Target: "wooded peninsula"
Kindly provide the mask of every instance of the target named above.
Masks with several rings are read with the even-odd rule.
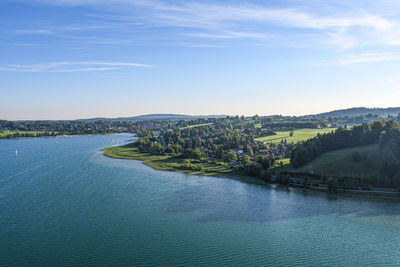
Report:
[[[351,190],[397,192],[400,187],[400,115],[386,114],[381,110],[365,114],[365,110],[353,109],[342,111],[336,111],[319,115],[299,116],[226,116],[187,118],[176,115],[158,117],[150,114],[147,119],[135,120],[131,118],[117,119],[98,119],[67,121],[8,121],[0,120],[0,138],[12,138],[71,135],[108,134],[126,132],[135,134],[138,138],[133,142],[126,145],[103,148],[104,154],[109,157],[140,160],[155,169],[185,172],[203,175],[246,176],[255,177],[266,182],[332,191],[345,191]]]
[[[179,171],[204,175],[236,175],[256,177],[266,182],[274,182],[286,186],[290,185],[324,190],[333,192],[354,190],[367,191],[398,192],[400,187],[400,136],[399,117],[390,116],[384,117],[366,115],[362,118],[350,117],[286,117],[282,116],[260,117],[238,117],[214,118],[172,122],[153,122],[135,131],[139,138],[134,142],[123,146],[103,148],[105,155],[109,157],[141,160],[146,164],[156,169]]]

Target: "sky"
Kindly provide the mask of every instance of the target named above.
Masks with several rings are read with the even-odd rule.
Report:
[[[250,115],[304,115],[351,107],[383,107],[400,106],[400,2],[387,0],[374,1],[326,0],[247,1],[205,0],[182,1],[153,0],[0,0],[0,119],[12,120],[67,119],[132,116],[152,113]]]

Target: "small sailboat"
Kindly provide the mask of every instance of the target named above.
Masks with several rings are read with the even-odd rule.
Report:
[[[16,155],[17,157],[18,155],[18,150],[15,151]]]

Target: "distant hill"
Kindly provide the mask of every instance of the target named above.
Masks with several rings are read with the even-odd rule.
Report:
[[[387,117],[388,115],[397,116],[400,112],[400,107],[386,108],[375,108],[355,107],[357,108],[342,109],[319,114],[312,116],[321,117],[333,117],[354,116],[358,116],[371,114],[378,115],[382,117]]]
[[[147,114],[149,115],[144,115],[129,117],[107,118],[98,118],[82,119],[79,121],[84,121],[91,122],[100,120],[113,121],[137,121],[158,120],[190,120],[202,118],[217,118],[226,117],[226,115],[192,115],[170,114]]]

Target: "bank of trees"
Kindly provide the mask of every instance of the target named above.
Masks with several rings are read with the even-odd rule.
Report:
[[[349,177],[338,182],[339,186],[346,187],[346,182],[350,181],[355,184],[366,184],[376,186],[400,186],[400,129],[399,124],[395,121],[379,121],[371,124],[364,124],[350,128],[339,128],[336,132],[321,135],[297,145],[293,150],[291,154],[291,164],[295,167],[300,167],[310,163],[314,159],[323,153],[334,150],[364,145],[375,144],[379,144],[379,149],[376,153],[363,155],[358,152],[353,152],[350,159],[355,163],[361,163],[372,172],[366,177]]]
[[[135,132],[141,130],[135,123],[123,121],[109,121],[101,120],[92,122],[80,121],[79,120],[73,121],[10,121],[0,120],[0,132],[5,132],[9,134],[2,134],[2,138],[34,137],[62,135],[74,135],[97,134],[103,134],[121,132]]]
[[[242,162],[242,163],[238,168],[239,172],[240,172],[245,175],[260,178],[264,180],[270,180],[270,173],[268,172],[269,168],[273,167],[275,163],[275,158],[270,156],[262,156],[260,155],[256,157],[254,161]]]
[[[345,127],[341,127],[332,133],[320,134],[313,138],[297,145],[293,150],[291,154],[291,164],[295,167],[300,167],[310,162],[323,153],[339,149],[363,145],[373,144],[378,142],[381,135],[387,131],[390,131],[399,127],[398,123],[394,121],[378,121],[371,124],[365,123],[361,125],[349,128]]]
[[[393,127],[385,132],[381,137],[379,142],[379,146],[381,155],[377,160],[378,161],[379,173],[384,176],[389,178],[391,183],[394,184],[400,185],[400,127]]]

